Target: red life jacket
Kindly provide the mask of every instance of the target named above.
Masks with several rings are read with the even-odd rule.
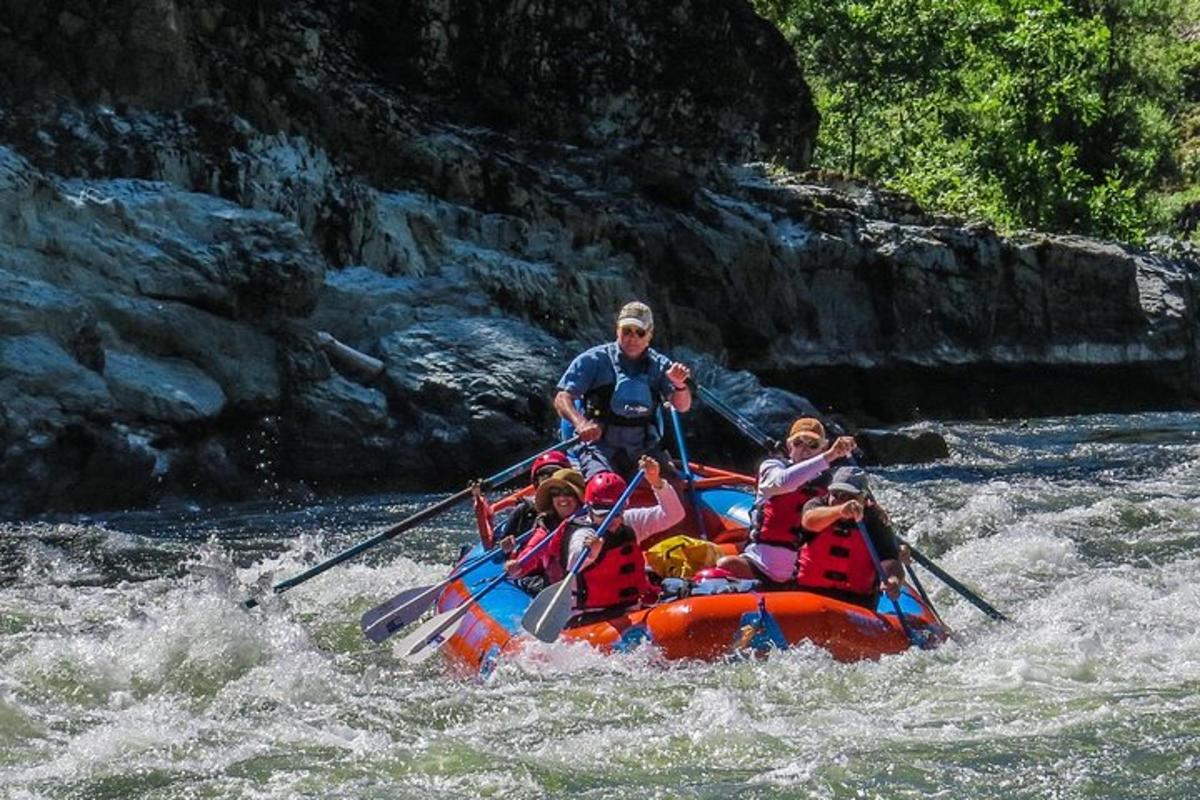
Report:
[[[847,520],[840,520],[817,533],[800,551],[796,581],[801,587],[829,588],[862,595],[873,595],[879,581],[870,553],[856,524]]]
[[[606,534],[602,540],[602,550],[593,562],[578,573],[576,608],[587,610],[623,609],[638,603],[644,595],[653,591],[645,572],[645,560],[634,531],[626,524]],[[561,543],[561,563],[565,565],[568,554],[570,538],[578,527],[593,527],[568,524]]]
[[[534,557],[519,568],[513,577],[519,578],[534,574],[542,574],[545,578],[547,585],[558,581],[565,577],[565,569],[560,560],[555,554],[563,547],[562,543],[565,530],[571,526],[565,526],[563,530],[558,532],[559,542],[552,542],[538,552]],[[519,553],[513,555],[512,558],[520,560],[535,548],[547,537],[553,534],[559,523],[557,516],[548,512],[539,515],[535,523],[534,533]]]
[[[774,495],[756,503],[754,507],[750,535],[751,542],[783,547],[794,550],[799,550],[806,532],[801,526],[802,511],[806,503],[814,498],[826,496],[827,490],[823,487],[814,485],[810,482],[792,492]]]

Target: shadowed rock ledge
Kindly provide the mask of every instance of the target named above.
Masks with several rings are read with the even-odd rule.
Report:
[[[316,484],[432,487],[486,472],[542,445],[551,433],[551,387],[576,348],[609,335],[613,309],[632,296],[650,300],[661,318],[656,345],[697,362],[705,379],[772,431],[805,404],[788,389],[860,422],[1192,404],[1198,395],[1195,255],[1181,250],[1153,253],[1085,239],[1027,234],[1011,237],[926,214],[904,198],[852,183],[820,183],[766,162],[805,168],[819,120],[783,38],[738,0],[669,3],[417,2],[100,3],[6,5],[0,24],[0,513],[144,504],[167,494],[248,497]],[[317,336],[322,330],[382,362],[378,376],[337,372]],[[690,415],[699,435],[722,429],[704,413]]]

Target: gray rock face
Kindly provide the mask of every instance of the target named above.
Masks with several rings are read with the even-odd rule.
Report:
[[[83,415],[90,414],[101,416],[112,410],[113,400],[101,376],[76,361],[55,342],[43,334],[0,337],[0,394],[4,399],[4,407],[10,411],[24,403],[34,403],[39,398],[45,401],[48,409],[52,407],[58,411]],[[47,410],[44,416],[51,417],[55,413]]]
[[[311,481],[353,478],[374,478],[387,473],[391,465],[393,421],[389,417],[386,398],[380,391],[355,384],[339,376],[332,376],[325,380],[304,386],[289,400],[287,466],[290,474]]]
[[[494,128],[598,146],[650,139],[698,149],[710,157],[735,160],[770,157],[801,168],[808,163],[816,128],[816,111],[788,47],[769,24],[754,15],[746,4],[724,0],[695,0],[666,6],[649,0],[603,3],[538,0],[516,3],[451,2],[374,3],[365,36],[370,64],[417,89],[462,102],[471,116]]]
[[[219,385],[206,374],[187,361],[175,359],[158,359],[132,354],[109,352],[106,359],[105,378],[111,395],[122,408],[143,419],[179,424],[211,419],[217,416],[225,406],[225,396]]]
[[[553,430],[552,388],[573,354],[612,335],[613,312],[629,298],[649,300],[658,320],[654,346],[694,364],[698,377],[774,437],[814,406],[859,424],[927,417],[1122,409],[1195,402],[1200,393],[1196,252],[1176,247],[1147,251],[1072,237],[1011,236],[927,214],[906,198],[857,184],[808,182],[778,165],[805,166],[818,119],[783,39],[738,0],[584,2],[232,3],[186,0],[160,5],[85,0],[70,4],[8,4],[0,17],[0,514],[145,503],[169,493],[241,498],[349,481],[430,488],[485,475],[543,446]],[[697,457],[751,458],[746,446],[721,420],[701,410],[685,417]],[[350,379],[326,358],[318,332],[326,332],[384,365]]]

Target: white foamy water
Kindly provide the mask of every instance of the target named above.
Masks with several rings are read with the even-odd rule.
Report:
[[[313,579],[247,613],[238,605],[252,586],[290,576],[421,506],[431,498],[365,498],[284,513],[245,508],[190,514],[147,513],[53,523],[0,523],[0,797],[9,798],[566,798],[1194,798],[1200,791],[1200,415],[1149,414],[949,427],[950,462],[877,471],[879,495],[917,546],[1015,620],[996,624],[925,572],[922,579],[959,638],[943,648],[847,666],[806,645],[759,662],[663,664],[651,650],[604,657],[580,645],[534,647],[483,682],[449,678],[437,660],[413,667],[361,637],[357,617],[403,587],[435,581],[466,535],[466,516],[454,515]]]

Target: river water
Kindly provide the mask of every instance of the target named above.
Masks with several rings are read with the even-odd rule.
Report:
[[[946,426],[950,461],[876,471],[877,493],[917,546],[1015,620],[993,623],[926,573],[923,580],[960,639],[940,649],[845,666],[810,646],[738,663],[662,665],[649,650],[604,658],[581,646],[548,646],[501,667],[485,682],[449,678],[437,658],[415,667],[360,637],[359,614],[406,586],[435,581],[467,535],[466,514],[448,515],[246,612],[238,606],[251,588],[287,577],[432,501],[430,496],[356,497],[309,508],[185,509],[0,525],[0,798],[545,798],[1196,798],[1200,787],[1200,414],[1145,414]]]

